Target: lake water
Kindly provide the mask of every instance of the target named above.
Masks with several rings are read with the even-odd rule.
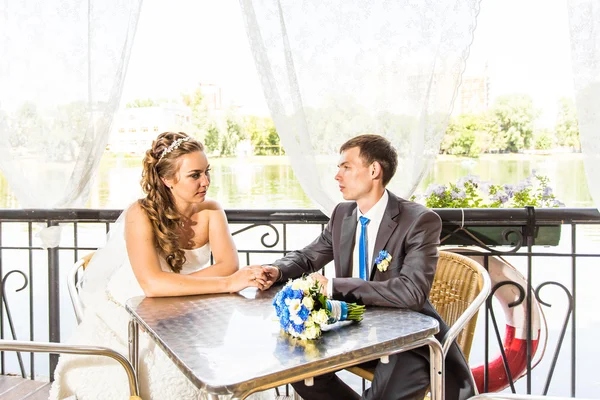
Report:
[[[417,191],[423,192],[431,182],[446,184],[468,174],[478,175],[482,179],[498,184],[515,184],[529,176],[533,170],[549,177],[556,197],[569,207],[588,207],[594,205],[589,193],[583,165],[583,158],[578,154],[558,154],[549,156],[527,155],[485,155],[478,159],[440,156],[420,185]],[[209,196],[218,200],[226,209],[241,208],[318,208],[316,204],[305,194],[294,174],[287,158],[288,157],[263,157],[211,159],[212,179]],[[87,207],[92,208],[124,208],[142,194],[139,188],[141,157],[117,156],[107,153],[103,159],[93,185]],[[5,179],[0,174],[0,208],[19,208],[18,204]],[[331,165],[335,166],[337,156],[331,159]],[[336,186],[332,174],[331,185]]]

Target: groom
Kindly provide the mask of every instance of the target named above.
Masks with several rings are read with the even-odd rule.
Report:
[[[438,341],[442,339],[448,328],[428,301],[428,297],[436,269],[441,222],[437,214],[423,206],[400,198],[384,189],[396,172],[398,162],[396,151],[389,141],[382,136],[367,134],[352,138],[341,146],[338,170],[335,178],[346,201],[337,205],[326,228],[313,242],[301,250],[292,252],[264,268],[269,278],[266,289],[274,282],[282,282],[310,273],[323,284],[325,294],[331,298],[373,306],[381,306],[415,310],[436,318],[440,323]],[[332,372],[315,378],[313,386],[306,386],[303,381],[292,385],[305,400],[348,399],[422,399],[430,383],[429,352],[427,347],[391,355],[387,364],[375,360],[367,364],[376,368],[372,385],[361,397]],[[465,399],[474,395],[469,368],[459,347],[454,342],[446,360],[446,400]],[[328,279],[317,272],[333,259],[336,278]],[[384,250],[392,257],[386,270],[376,257]]]

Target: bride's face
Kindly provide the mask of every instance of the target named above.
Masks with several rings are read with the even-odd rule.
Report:
[[[172,192],[176,199],[188,203],[196,203],[204,201],[206,196],[207,191],[210,184],[210,166],[207,158],[204,152],[198,151],[180,156],[177,160],[179,164],[179,168],[176,174],[175,179],[166,181],[172,188]]]

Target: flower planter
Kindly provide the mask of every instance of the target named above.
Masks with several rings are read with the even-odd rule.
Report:
[[[471,226],[467,228],[469,232],[487,246],[516,246],[520,237],[516,232],[523,232],[524,226]],[[561,225],[553,226],[535,226],[534,245],[555,246],[559,244],[561,233]],[[453,234],[445,240],[442,244],[447,245],[477,245],[477,242],[470,237],[466,232],[458,231]],[[453,231],[443,230],[442,234],[442,238],[451,233]],[[526,245],[524,236],[522,246]]]

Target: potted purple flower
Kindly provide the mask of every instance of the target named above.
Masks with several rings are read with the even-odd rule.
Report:
[[[546,207],[564,207],[564,204],[557,199],[549,185],[549,178],[538,174],[534,171],[531,176],[517,184],[496,185],[490,182],[481,181],[478,176],[468,175],[449,185],[431,184],[423,195],[412,196],[411,200],[423,203],[430,208],[519,208],[530,206],[539,208]],[[515,243],[505,237],[507,226],[470,226],[468,230],[487,245],[514,245]],[[561,225],[537,227],[535,234],[535,245],[557,245],[560,239]],[[458,236],[444,242],[444,244],[473,244]]]

